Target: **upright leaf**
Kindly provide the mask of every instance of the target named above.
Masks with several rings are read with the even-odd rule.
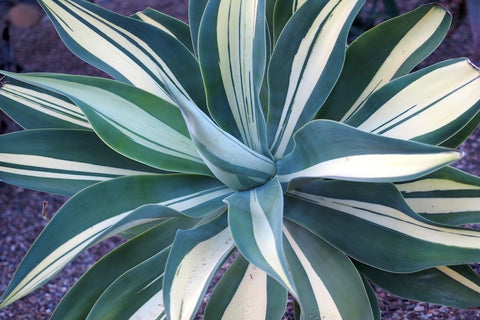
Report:
[[[269,110],[267,126],[269,142],[272,152],[277,159],[291,151],[293,144],[292,137],[296,130],[312,119],[327,98],[341,72],[345,56],[345,46],[350,25],[363,4],[364,0],[331,0],[329,1],[308,1],[297,10],[283,31],[274,49],[268,71],[269,91]]]
[[[146,174],[158,174],[164,172],[147,166],[124,157],[107,147],[92,131],[57,129],[37,129],[16,132],[0,136],[0,180],[16,185],[37,190],[71,196],[82,189],[92,184],[122,176]]]
[[[296,299],[299,303],[301,308],[300,320],[314,319],[343,319],[374,320],[368,297],[360,275],[348,257],[340,251],[305,229],[291,222],[286,221],[283,230],[285,237],[287,259],[291,267],[292,277],[298,290]]]
[[[176,39],[167,33],[155,27],[141,21],[114,13],[99,6],[83,0],[40,0],[39,2],[50,17],[65,44],[77,55],[90,64],[106,72],[117,79],[134,85],[158,96],[167,101],[172,102],[162,81],[162,77],[168,77],[185,97],[205,109],[205,98],[202,84],[200,69],[197,61],[189,50]]]
[[[414,142],[389,138],[364,132],[337,122],[326,120],[317,120],[311,122],[298,131],[295,136],[296,145],[292,153],[277,161],[277,173],[281,183],[287,183],[294,179],[310,179],[327,178],[356,181],[379,182],[401,181],[410,180],[424,175],[460,158],[461,154],[457,151]]]
[[[345,123],[365,131],[385,136],[407,140],[412,140],[435,145],[443,143],[462,129],[480,110],[480,71],[465,59],[457,59],[439,63],[412,74],[393,80],[372,94],[361,109],[353,114]]]
[[[266,62],[267,48],[265,6],[265,0],[210,0],[207,6],[200,26],[199,39],[199,58],[204,78],[208,102],[208,107],[213,118],[220,127],[234,136],[252,149],[265,155],[269,154],[265,130],[265,122],[260,101],[260,92],[263,80]]]
[[[47,87],[61,92],[74,101],[84,112],[97,134],[113,149],[122,154],[138,161],[160,169],[192,173],[211,174],[203,162],[190,138],[187,128],[178,108],[164,100],[138,88],[113,80],[82,76],[63,75],[13,74],[9,75],[27,82]]]
[[[270,277],[263,271],[249,262],[239,254],[217,284],[210,298],[205,311],[204,318],[211,320],[238,320],[242,319],[259,320],[280,319],[284,312],[287,300],[287,291],[276,281]]]
[[[284,0],[282,1],[275,1],[275,4],[273,16],[273,28],[270,29],[273,31],[274,42],[276,42],[280,34],[283,30],[285,26],[288,21],[292,16],[307,0]]]
[[[22,127],[26,129],[49,128],[82,129],[91,129],[91,126],[80,108],[67,98],[61,94],[22,82],[14,79],[8,78],[4,84],[0,86],[0,108]]]
[[[230,229],[236,245],[238,249],[246,259],[266,272],[282,284],[288,290],[295,295],[296,291],[289,272],[283,248],[282,232],[283,218],[283,193],[277,177],[265,184],[255,189],[236,193],[224,200],[228,203],[228,217]]]
[[[218,218],[204,225],[192,230],[179,230],[171,250],[165,270],[163,289],[164,291],[164,301],[168,319],[185,320],[192,319],[198,308],[213,276],[233,248],[234,243],[226,222],[225,214]]]
[[[364,33],[348,47],[344,66],[339,79],[328,99],[316,117],[341,121],[345,121],[357,110],[362,107],[369,96],[392,79],[406,74],[432,52],[441,42],[447,33],[451,20],[449,12],[441,6],[436,4],[431,4],[420,7],[413,11],[387,21]]]

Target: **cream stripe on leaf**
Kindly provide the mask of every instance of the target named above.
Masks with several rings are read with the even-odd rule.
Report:
[[[225,260],[234,247],[234,243],[227,225],[225,214],[218,218],[193,230],[179,230],[172,247],[165,270],[163,289],[164,291],[164,301],[168,319],[183,320],[193,319],[211,280],[217,270]]]
[[[356,266],[362,274],[366,276],[377,285],[390,292],[398,296],[409,299],[416,300],[458,308],[465,309],[477,307],[480,296],[480,278],[476,272],[468,265],[450,266],[442,266],[428,269],[413,273],[391,273],[384,271],[356,262]]]
[[[211,320],[240,320],[244,319],[255,320],[281,319],[285,310],[287,299],[287,291],[277,282],[266,274],[266,273],[249,262],[239,254],[215,287],[205,310],[204,318]]]
[[[360,275],[353,264],[347,256],[307,230],[289,221],[285,221],[283,229],[287,245],[285,250],[295,284],[298,290],[296,299],[301,306],[300,320],[317,319],[327,319],[338,320],[345,319],[370,320],[374,319],[367,294]]]
[[[375,92],[364,104],[369,108],[363,108],[351,116],[346,123],[364,131],[400,139],[417,141],[435,145],[441,144],[462,129],[480,110],[480,71],[466,59],[458,59],[442,62],[412,74],[393,80]]]
[[[263,184],[271,178],[275,171],[275,164],[270,158],[248,147],[233,136],[219,127],[204,113],[192,103],[179,94],[173,86],[169,87],[172,94],[181,110],[194,144],[206,164],[216,177],[226,185],[235,190],[247,190]]]
[[[423,218],[412,211],[396,188],[390,184],[357,183],[338,181],[318,181],[290,191],[285,204],[285,217],[293,221],[321,237],[350,256],[357,260],[380,269],[392,272],[413,272],[441,265],[457,265],[480,261],[480,234],[479,230],[451,227],[435,223]]]
[[[189,135],[188,130],[178,108],[164,100],[138,88],[114,80],[82,76],[56,75],[8,74],[9,76],[17,78],[27,82],[51,88],[61,92],[74,101],[84,112],[94,129],[106,144],[118,152],[126,156],[159,169],[212,175],[199,155]]]
[[[170,248],[168,248],[158,252],[158,253],[127,271],[114,281],[102,294],[98,299],[86,318],[86,320],[93,320],[97,319],[108,320],[126,319],[133,320],[152,320],[166,318],[163,300],[163,274]]]
[[[153,174],[165,173],[163,171],[152,168],[122,156],[109,148],[91,131],[81,130],[53,129],[36,129],[34,130],[20,131],[0,136],[0,180],[27,188],[69,196],[92,184],[126,175]]]
[[[367,98],[375,91],[393,79],[406,74],[431,53],[441,43],[447,32],[451,21],[451,17],[448,11],[438,4],[429,4],[378,25],[360,36],[348,47],[344,66],[339,79],[328,99],[318,113],[316,117],[341,121],[345,121],[357,110],[363,106]]]
[[[305,3],[291,19],[283,31],[275,47],[268,70],[269,92],[269,111],[267,125],[268,138],[272,152],[277,159],[291,151],[293,145],[292,137],[296,130],[312,119],[330,93],[342,69],[345,55],[345,45],[350,25],[363,4],[364,0],[332,0],[328,1],[312,1]]]
[[[402,194],[409,206],[416,212],[430,220],[451,225],[459,225],[473,223],[480,223],[480,178],[451,167],[445,167],[431,174],[414,181],[396,184],[397,189],[402,192]]]
[[[295,294],[295,287],[290,276],[283,249],[282,231],[283,211],[283,191],[276,177],[265,184],[249,191],[238,192],[225,199],[228,204],[228,216],[230,229],[236,245],[238,249],[246,259],[269,274],[271,276],[278,281],[291,293]]]
[[[206,110],[205,97],[203,87],[198,85],[202,81],[198,62],[189,50],[176,39],[165,32],[144,22],[117,14],[83,0],[41,0],[39,2],[45,10],[54,24],[62,39],[69,49],[90,64],[106,72],[119,80],[127,82],[156,95],[168,101],[172,102],[161,79],[165,77],[170,78],[184,95]]]
[[[410,141],[400,140],[367,133],[343,124],[328,120],[317,120],[311,122],[298,131],[294,137],[296,144],[292,153],[277,161],[277,173],[281,183],[285,184],[294,179],[331,178],[343,180],[379,182],[404,181],[409,180],[425,175],[450,163],[457,160],[461,157],[461,153],[453,150]]]
[[[177,229],[182,228],[189,228],[193,226],[196,220],[184,217],[171,218],[120,246],[109,253],[91,267],[75,284],[66,294],[62,299],[52,315],[51,320],[66,320],[85,319],[93,306],[102,293],[118,278],[123,274],[171,245],[176,234]]]
[[[0,88],[0,108],[25,129],[50,128],[83,129],[91,129],[90,124],[80,108],[78,107],[67,98],[57,93],[42,88],[37,86],[34,86],[9,78]]]
[[[193,49],[190,33],[190,29],[188,25],[182,21],[156,10],[151,8],[148,8],[143,11],[137,13],[132,16],[158,28],[172,36],[178,40],[193,53]]]
[[[259,96],[265,72],[267,43],[265,13],[265,0],[213,0],[208,2],[200,26],[198,42],[199,58],[204,77],[208,103],[208,107],[213,118],[221,128],[227,131],[253,150],[266,155],[269,153],[266,137],[265,121]]]
[[[185,216],[176,210],[174,206],[168,207],[163,204],[179,203],[188,196],[192,194],[202,194],[209,189],[216,191],[221,184],[216,179],[195,175],[146,175],[124,177],[110,180],[86,188],[69,200],[59,211],[50,222],[24,258],[8,288],[3,295],[1,306],[7,305],[30,292],[52,277],[79,253],[101,240],[128,229],[136,226],[172,216]],[[183,212],[199,211],[198,216],[204,215],[217,211],[226,205],[222,202],[223,197],[207,200],[201,195],[199,202],[189,201],[189,207],[183,205]]]

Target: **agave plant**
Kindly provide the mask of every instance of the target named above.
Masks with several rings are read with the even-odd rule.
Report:
[[[364,0],[319,0],[297,1],[251,0],[190,0],[189,25],[151,9],[126,18],[83,0],[39,0],[67,46],[82,59],[111,75],[114,79],[58,74],[8,74],[0,91],[0,107],[26,130],[0,136],[0,179],[11,184],[71,196],[32,245],[2,297],[0,306],[7,306],[46,282],[83,250],[118,233],[130,239],[95,264],[66,294],[51,319],[193,319],[217,270],[230,258],[234,260],[215,286],[205,310],[205,319],[280,319],[284,313],[288,292],[293,297],[297,319],[380,319],[379,307],[369,280],[400,296],[462,308],[480,305],[480,279],[468,264],[480,261],[480,231],[458,226],[480,222],[480,179],[448,166],[463,155],[455,149],[468,137],[480,121],[480,71],[466,59],[448,60],[415,72],[409,72],[440,44],[452,19],[446,10],[432,3],[385,22],[363,34],[346,48],[348,31]]]

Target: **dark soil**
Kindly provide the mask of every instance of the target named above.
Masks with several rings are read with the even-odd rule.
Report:
[[[46,225],[46,221],[62,204],[66,199],[61,197],[14,187],[0,182],[0,293],[5,290],[16,268],[35,238]],[[89,66],[72,55],[61,42],[49,20],[44,18],[37,25],[27,28],[11,28],[11,39],[17,61],[26,72],[56,72],[76,74],[103,75],[101,72]],[[115,238],[104,242],[83,253],[71,263],[55,278],[34,292],[8,307],[0,310],[0,320],[15,319],[29,319],[40,320],[47,319],[60,299],[74,282],[101,256],[119,244],[123,240]],[[382,290],[376,288],[382,313],[382,319],[416,319],[469,320],[480,319],[480,310],[470,311],[456,309],[397,298]],[[444,59],[470,55],[472,42],[469,26],[462,14],[461,1],[442,1],[445,5],[449,5],[461,18],[455,20],[456,29],[433,55],[425,63],[430,64]],[[186,10],[187,0],[98,0],[97,3],[122,14],[131,14],[148,6],[165,12],[186,21]],[[458,163],[458,167],[480,176],[480,132],[477,131],[462,147],[465,152],[465,158]],[[418,1],[402,1],[401,11],[411,10]],[[0,128],[0,131],[13,131],[19,129],[9,120],[7,128]],[[42,213],[45,204],[47,209],[47,218]],[[293,319],[290,314],[284,319]]]

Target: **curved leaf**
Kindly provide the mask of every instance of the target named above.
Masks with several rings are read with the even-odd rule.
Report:
[[[216,177],[226,185],[235,190],[247,190],[263,184],[273,176],[275,171],[275,164],[271,159],[249,148],[237,139],[217,126],[209,117],[193,104],[179,95],[178,96],[175,87],[169,87],[172,91],[172,95],[176,98],[179,105],[193,141],[199,153],[206,164]]]
[[[162,250],[170,246],[174,239],[177,229],[182,228],[188,228],[193,226],[196,220],[184,217],[171,218],[113,250],[93,265],[75,284],[62,299],[52,315],[51,320],[75,320],[80,318],[85,319],[98,298],[107,288],[111,284],[125,272],[146,260]]]
[[[170,249],[170,248],[163,250],[124,273],[109,286],[102,294],[97,301],[85,320],[103,319],[101,320],[128,319],[156,319],[165,317],[165,310],[163,302],[163,291],[162,289],[164,269]]]
[[[441,223],[453,225],[459,225],[473,223],[480,223],[480,178],[451,167],[445,167],[431,174],[414,181],[396,184],[397,189],[402,192],[402,194],[409,206],[416,212],[423,215],[427,219]]]
[[[8,78],[3,85],[0,85],[0,108],[22,127],[26,129],[51,128],[80,129],[91,129],[91,126],[80,108],[67,98],[57,93],[13,79]]]
[[[312,119],[331,91],[342,69],[345,55],[345,46],[348,33],[351,23],[363,4],[364,0],[332,0],[328,1],[308,1],[297,11],[285,27],[275,47],[268,70],[269,92],[269,111],[267,125],[269,142],[272,152],[277,159],[291,151],[293,145],[292,137],[296,130]]]
[[[37,190],[69,196],[92,184],[121,176],[147,174],[158,174],[162,171],[143,165],[124,157],[107,147],[92,131],[57,129],[36,129],[5,134],[0,136],[0,180],[15,185]]]
[[[227,225],[225,214],[218,218],[204,225],[192,230],[182,230],[178,231],[169,256],[165,270],[164,281],[164,301],[168,319],[186,320],[192,319],[196,312],[208,287],[208,285],[216,271],[224,261],[233,248],[234,243]]]
[[[189,135],[188,130],[177,107],[147,92],[132,86],[113,80],[92,77],[67,75],[13,74],[9,75],[27,82],[47,87],[61,92],[74,101],[83,111],[99,136],[111,147],[118,152],[131,158],[154,167],[165,170],[212,175],[201,159]]]
[[[206,214],[215,211],[224,206],[222,200],[228,192],[216,179],[192,175],[152,175],[150,176],[136,176],[124,177],[106,181],[92,186],[85,189],[69,200],[57,213],[34,243],[20,265],[9,286],[2,296],[1,307],[7,305],[32,291],[52,277],[77,255],[92,245],[124,230],[156,220],[183,215],[180,211],[188,214],[193,212],[197,215]]]
[[[140,20],[158,28],[167,33],[179,41],[192,52],[193,52],[192,42],[190,34],[190,29],[188,25],[182,21],[156,10],[148,8],[143,11],[135,14],[132,17]]]
[[[106,72],[119,80],[129,83],[154,94],[167,101],[172,102],[162,82],[162,77],[168,77],[185,97],[205,109],[205,99],[203,87],[199,85],[202,81],[198,63],[189,50],[173,37],[160,29],[138,20],[120,15],[83,0],[40,0],[39,2],[46,11],[67,47],[88,63]]]
[[[272,27],[274,42],[276,42],[288,21],[292,16],[307,0],[285,0],[281,1],[275,1],[274,13],[273,18],[273,29]]]
[[[389,138],[364,132],[340,123],[328,120],[317,120],[311,122],[298,131],[294,137],[296,144],[292,153],[277,161],[277,173],[282,183],[289,183],[292,179],[303,178],[331,178],[344,180],[376,182],[404,181],[425,175],[449,163],[459,159],[461,154],[456,151],[414,142]]]
[[[299,303],[301,308],[300,320],[315,319],[343,319],[347,320],[354,319],[361,320],[366,319],[370,320],[374,319],[367,294],[360,275],[353,264],[347,256],[307,230],[289,221],[285,221],[283,230],[285,237],[287,259],[291,268],[292,276],[298,291],[296,299]]]
[[[212,117],[220,127],[234,136],[252,149],[265,155],[269,154],[266,136],[265,122],[259,97],[265,71],[267,48],[265,6],[265,0],[234,1],[230,0],[210,0],[205,10],[200,27],[198,40],[199,58],[204,78],[209,111]]]
[[[281,319],[285,309],[287,300],[287,291],[279,284],[260,269],[250,263],[239,254],[215,287],[205,310],[204,319],[215,320],[238,320],[243,319],[258,320]]]
[[[437,145],[447,140],[463,128],[480,110],[480,71],[465,59],[458,59],[439,63],[412,74],[393,80],[372,94],[361,109],[351,116],[346,123],[361,130],[394,138],[417,141],[430,144]]]
[[[414,67],[424,59],[441,43],[447,32],[451,21],[451,17],[448,11],[438,4],[429,4],[421,7],[403,15],[387,21],[364,33],[353,42],[348,48],[344,66],[339,79],[328,99],[318,113],[316,117],[344,121],[357,110],[362,107],[367,98],[375,91],[394,78],[407,74]]]
[[[230,230],[236,245],[238,249],[246,259],[267,273],[278,281],[288,290],[295,295],[296,291],[289,273],[283,248],[282,232],[283,216],[283,191],[276,177],[262,186],[248,191],[238,192],[225,199],[228,204],[228,218]]]
[[[415,214],[404,201],[400,193],[390,184],[357,183],[338,181],[318,181],[296,190],[289,191],[285,204],[285,217],[293,221],[321,237],[350,256],[366,264],[391,272],[413,272],[437,266],[464,264],[480,261],[480,231],[471,229],[449,227],[434,223]]]
[[[413,273],[390,273],[359,263],[355,263],[358,269],[377,285],[394,294],[401,297],[459,308],[465,309],[478,307],[480,299],[480,278],[472,268],[467,265],[451,266],[443,266],[429,269]]]
[[[198,55],[198,36],[201,20],[208,2],[208,0],[189,0],[188,9],[188,16],[191,35],[193,48],[194,48],[194,52]]]

